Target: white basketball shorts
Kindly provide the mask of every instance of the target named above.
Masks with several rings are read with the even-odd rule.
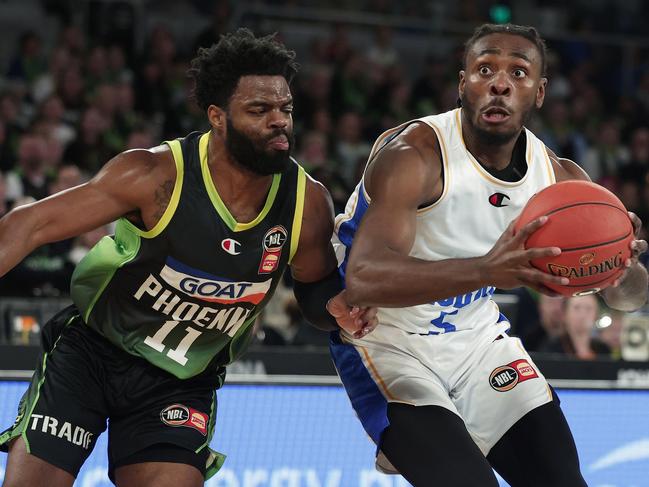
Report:
[[[392,326],[380,324],[373,332],[361,339],[355,339],[342,331],[332,333],[331,344],[332,357],[351,402],[365,430],[380,449],[382,432],[388,426],[387,405],[391,401],[415,405],[436,405],[446,408],[462,418],[470,435],[485,456],[504,434],[521,418],[530,411],[553,400],[547,382],[517,338],[510,337],[504,333],[509,324],[502,322],[492,326],[476,330],[466,330],[437,335],[413,334]]]

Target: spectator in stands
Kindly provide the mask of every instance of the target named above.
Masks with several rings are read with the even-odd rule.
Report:
[[[71,65],[62,70],[57,81],[57,93],[61,98],[66,108],[66,117],[70,120],[77,120],[81,110],[85,104],[85,82],[80,68],[75,65]]]
[[[616,359],[621,359],[621,336],[626,318],[626,313],[616,310],[611,309],[606,311],[606,315],[601,318],[597,336],[601,341],[607,345],[610,350],[610,357]]]
[[[204,30],[199,33],[194,42],[191,53],[193,55],[202,47],[207,48],[218,42],[220,36],[228,31],[230,19],[232,14],[232,9],[228,0],[217,0],[213,5],[211,21],[209,25]]]
[[[367,53],[368,61],[372,64],[381,68],[387,68],[397,63],[399,56],[399,54],[393,44],[393,31],[389,26],[383,25],[375,28],[374,32],[373,43],[369,48]]]
[[[7,171],[14,168],[17,155],[20,138],[24,131],[23,124],[20,119],[19,98],[10,92],[0,93],[0,119],[4,126],[4,150],[6,150],[5,158],[0,170]]]
[[[42,40],[34,31],[26,31],[21,36],[19,44],[19,49],[15,54],[9,65],[7,73],[8,78],[23,83],[27,86],[31,85],[46,69],[46,64],[43,57],[42,50]]]
[[[332,81],[332,88],[331,97],[332,103],[331,110],[334,116],[339,116],[347,111],[354,111],[362,114],[368,106],[368,100],[371,90],[366,63],[364,58],[358,53],[352,51],[342,65],[336,67]]]
[[[327,138],[324,133],[316,131],[310,131],[300,138],[300,149],[295,158],[307,168],[308,172],[316,179],[326,186],[332,197],[334,204],[335,214],[343,211],[347,198],[352,190],[341,176],[336,164],[330,157]]]
[[[156,140],[154,136],[150,130],[146,127],[142,126],[134,129],[130,133],[127,140],[125,149],[134,149],[138,148],[145,149],[155,146]]]
[[[6,195],[6,184],[4,175],[0,171],[0,217],[4,216],[9,210],[9,207]]]
[[[595,330],[595,325],[598,315],[598,297],[591,295],[572,297],[565,300],[564,321],[564,334],[552,339],[538,351],[553,353],[560,353],[583,360],[591,360],[599,356],[605,356],[610,354],[610,349],[606,344],[594,336]]]
[[[126,63],[126,54],[121,46],[113,45],[107,49],[108,75],[110,82],[119,84],[120,83],[132,83],[134,75]]]
[[[540,137],[548,147],[556,153],[560,153],[565,157],[575,161],[583,161],[587,143],[582,134],[571,124],[569,107],[566,102],[562,100],[551,100],[543,111],[546,121],[547,127],[545,131],[540,134]]]
[[[49,54],[48,65],[48,69],[37,78],[32,85],[31,95],[35,103],[41,103],[56,92],[57,82],[62,76],[66,68],[72,65],[79,69],[80,65],[80,61],[72,57],[68,51],[62,47],[57,47]]]
[[[48,186],[51,180],[51,176],[47,172],[46,162],[48,157],[48,146],[46,140],[43,136],[32,133],[26,133],[20,138],[18,153],[18,159],[13,170],[8,173],[6,181],[7,187],[7,200],[14,201],[26,196],[31,197],[37,200],[43,198],[48,195]]]
[[[13,163],[13,156],[12,156],[7,136],[6,126],[4,121],[0,117],[0,169],[4,169],[10,167]]]
[[[412,89],[412,109],[416,116],[423,116],[432,113],[437,113],[445,111],[438,108],[440,104],[438,99],[446,86],[449,77],[448,62],[440,56],[432,55],[427,56],[422,75],[416,81]]]
[[[586,150],[583,160],[581,161],[581,165],[595,182],[605,183],[605,180],[611,180],[615,178],[620,167],[628,163],[630,155],[628,149],[620,144],[621,141],[620,130],[615,120],[609,120],[602,123],[594,144]]]
[[[90,175],[95,174],[101,166],[115,154],[105,142],[104,137],[111,127],[110,121],[103,116],[99,110],[91,107],[85,110],[82,116],[79,128],[79,135],[75,141],[66,149],[64,156],[66,162],[78,165],[85,172]]]
[[[43,101],[39,109],[38,121],[48,125],[47,131],[49,136],[55,139],[64,147],[68,145],[76,137],[76,133],[73,127],[64,119],[65,111],[65,107],[60,97],[54,94],[52,94]]]
[[[357,174],[360,166],[364,166],[371,147],[369,143],[362,136],[362,126],[363,120],[359,113],[350,111],[343,114],[337,121],[337,136],[334,149],[334,157],[338,162],[341,175],[349,187],[354,187],[357,182]]]
[[[528,328],[529,331],[521,338],[526,349],[530,351],[537,351],[543,348],[548,342],[557,338],[564,334],[564,298],[560,297],[551,297],[543,294],[539,294],[537,306],[539,321]]]

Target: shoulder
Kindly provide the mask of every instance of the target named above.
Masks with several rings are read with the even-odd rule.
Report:
[[[383,146],[372,155],[364,178],[364,182],[367,192],[373,199],[381,192],[393,193],[390,187],[393,182],[398,186],[407,185],[406,191],[414,196],[422,204],[431,200],[430,190],[441,177],[441,153],[436,133],[430,126],[422,122],[415,121]]]
[[[141,179],[143,183],[147,179],[151,181],[174,179],[176,171],[175,164],[171,151],[167,145],[164,144],[150,149],[135,149],[126,151],[119,154],[112,158],[102,169],[97,175],[95,179],[101,180],[107,177],[130,180],[136,182]]]
[[[419,154],[423,160],[432,157],[439,156],[439,146],[436,133],[433,128],[421,121],[413,121],[399,133],[387,142],[376,153],[376,160],[414,151]]]
[[[590,177],[588,175],[580,166],[570,159],[558,157],[552,150],[546,147],[547,152],[553,168],[555,176],[557,182],[568,180],[583,180],[590,181]]]

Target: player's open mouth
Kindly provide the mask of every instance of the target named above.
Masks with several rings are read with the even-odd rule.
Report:
[[[509,119],[510,115],[509,111],[501,107],[491,107],[482,112],[481,118],[488,123],[493,124],[503,123]]]
[[[286,136],[284,135],[280,135],[269,140],[268,145],[272,148],[278,150],[288,150],[289,148],[289,142]]]

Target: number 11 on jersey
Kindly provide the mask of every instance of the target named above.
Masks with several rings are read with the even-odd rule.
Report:
[[[171,349],[167,352],[167,356],[181,365],[184,366],[188,360],[186,354],[189,348],[202,332],[188,326],[185,328],[186,334],[175,349]],[[147,336],[144,341],[145,344],[157,351],[162,353],[165,348],[163,342],[172,330],[178,325],[178,321],[169,320],[165,322],[157,332],[152,336]]]

